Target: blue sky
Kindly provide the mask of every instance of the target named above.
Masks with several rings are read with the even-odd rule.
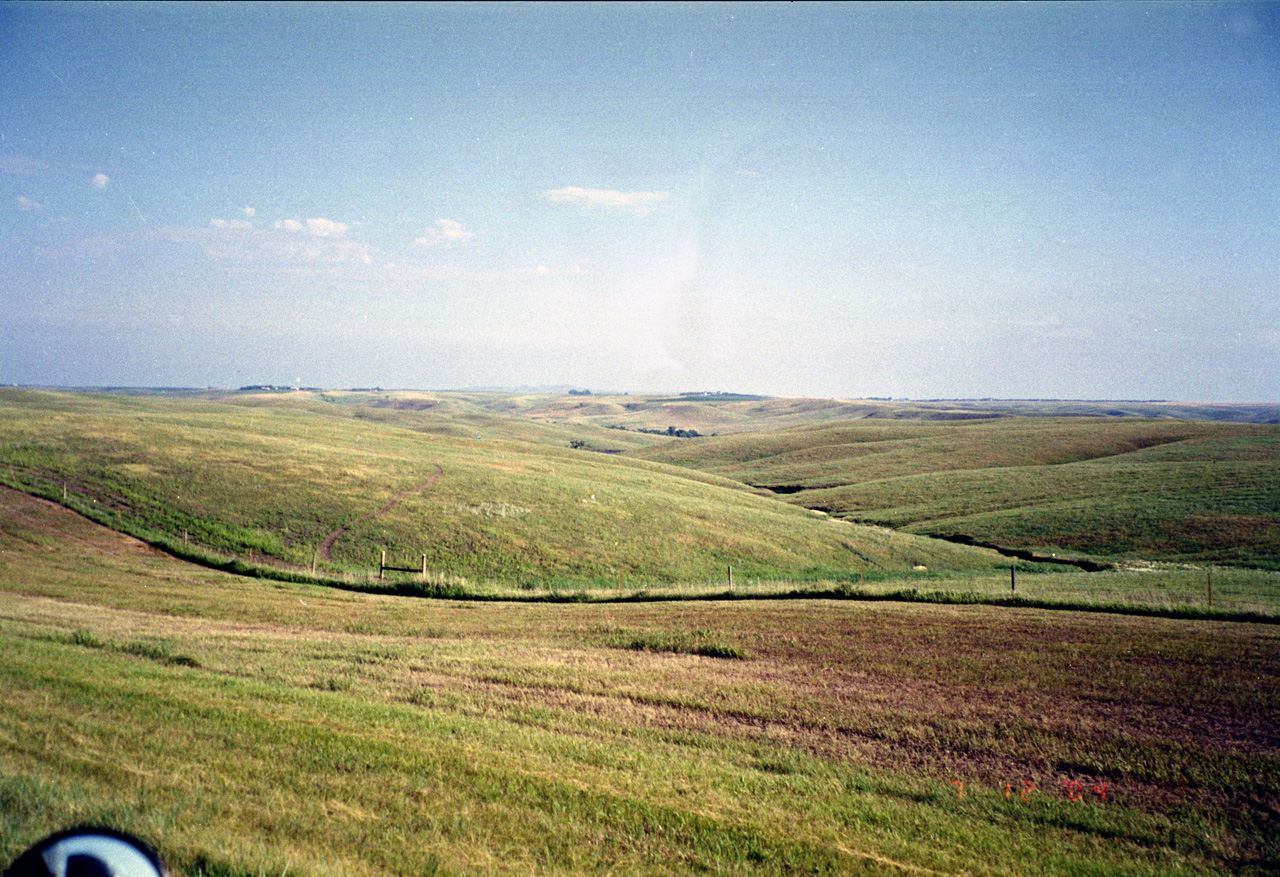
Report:
[[[1275,402],[1280,381],[1280,4],[1158,4],[414,5],[0,4],[0,382],[23,384],[230,387],[251,383],[422,388],[558,385],[631,392],[713,390],[838,397],[1152,398]]]

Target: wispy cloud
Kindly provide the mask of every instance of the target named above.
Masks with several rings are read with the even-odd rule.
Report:
[[[664,191],[648,191],[628,192],[604,189],[590,189],[579,187],[565,187],[544,192],[543,197],[551,202],[576,204],[588,208],[624,211],[642,215],[650,213],[660,205],[670,199],[669,193]]]
[[[24,196],[16,196],[12,202],[15,209],[25,212],[37,212],[43,209],[42,204]]]
[[[327,219],[283,220],[273,223],[271,228],[257,228],[249,220],[213,218],[205,228],[164,228],[157,233],[160,238],[171,242],[198,245],[205,256],[216,261],[279,267],[330,266],[348,265],[367,266],[375,262],[375,253],[366,244],[343,237],[348,225]]]
[[[442,218],[437,220],[435,226],[429,229],[425,235],[414,239],[414,245],[431,247],[465,243],[475,237],[475,232],[468,229],[460,222],[449,219]]]
[[[298,233],[304,232],[317,237],[339,237],[345,234],[349,227],[347,224],[323,218],[310,218],[303,221],[289,219],[277,221],[272,225],[275,229]]]
[[[0,172],[21,176],[32,176],[38,171],[46,169],[48,165],[43,162],[25,156],[5,155],[0,157]]]
[[[91,185],[95,188],[100,189],[104,189],[110,184],[110,179],[108,175],[100,172],[94,175],[91,180]]]

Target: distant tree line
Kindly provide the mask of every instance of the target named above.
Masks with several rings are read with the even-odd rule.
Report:
[[[696,392],[680,392],[678,396],[672,397],[672,401],[724,402],[735,402],[762,401],[770,397],[757,395],[726,392],[694,391]],[[650,401],[665,401],[663,400],[651,399]]]
[[[624,453],[621,449],[608,449],[594,448],[588,445],[586,441],[579,439],[570,440],[569,446],[574,449],[585,450],[606,454],[613,455]]]
[[[637,428],[633,431],[649,434],[660,435],[683,438],[700,437],[704,435],[692,429],[679,429],[673,426],[668,426],[665,430],[649,428]],[[626,431],[630,429],[627,426],[612,424],[608,424],[606,428],[616,429]]]

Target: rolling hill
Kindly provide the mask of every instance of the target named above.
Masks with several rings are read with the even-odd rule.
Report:
[[[1143,559],[1205,563],[1230,563],[1278,568],[1280,556],[1280,428],[1270,425],[1140,418],[1002,417],[948,422],[858,420],[673,443],[636,451],[639,456],[728,477],[784,495],[787,501],[850,520],[882,525],[905,531],[1044,553],[1126,560]]]
[[[836,577],[861,569],[974,568],[996,560],[942,540],[1104,562],[1159,561],[1280,568],[1280,426],[1264,423],[1274,406],[1194,406],[1175,403],[909,402],[782,399],[734,395],[616,396],[390,391],[119,393],[59,392],[0,389],[0,479],[28,491],[74,503],[133,533],[294,568],[354,572],[376,567],[384,549],[391,567],[426,568],[438,576],[520,583],[705,580],[722,576],[730,565],[743,577]]]
[[[960,537],[1006,515],[1005,539],[1042,513],[1047,545],[1096,526],[1130,506],[1165,530],[1196,502],[1215,528],[1241,513],[1274,528],[1276,428],[1120,417],[840,418],[843,404],[734,399],[618,400],[436,393],[79,393],[0,389],[0,483],[0,501],[0,851],[9,857],[41,835],[74,822],[102,821],[147,837],[184,874],[661,873],[1272,873],[1277,860],[1276,573],[1234,570],[1204,569],[1018,570],[1017,588],[995,552],[836,519],[797,502],[919,529],[953,526]],[[469,581],[436,600],[387,595],[368,574],[382,549],[396,566],[430,560],[432,582]],[[744,577],[846,577],[837,589],[761,581],[728,596],[719,582],[728,563]],[[735,431],[700,439],[656,435],[667,415],[686,430],[719,419]],[[615,602],[611,588],[556,592],[561,583],[611,583],[623,575],[632,595]],[[866,589],[847,580],[865,565],[880,578]],[[120,531],[186,558],[233,561],[186,564]],[[926,578],[946,590],[916,595]]]
[[[385,550],[388,566],[427,570],[440,580],[498,581],[536,586],[550,583],[702,581],[724,577],[730,565],[741,578],[847,576],[861,570],[980,569],[999,563],[993,552],[841,521],[762,495],[731,479],[662,463],[568,448],[562,440],[607,432],[601,427],[547,424],[485,410],[464,398],[438,404],[426,395],[365,396],[356,401],[313,393],[243,394],[218,399],[9,390],[0,391],[0,480],[25,491],[63,501],[103,522],[153,542],[299,570],[368,573]]]

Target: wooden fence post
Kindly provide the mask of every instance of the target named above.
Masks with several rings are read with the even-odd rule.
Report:
[[[386,563],[385,565],[386,552],[384,549],[381,553],[380,568],[380,581],[385,580],[385,573]]]
[[[421,575],[425,578],[427,574],[427,556],[424,552],[422,555],[422,568]]]
[[[1016,593],[1016,575],[1015,566],[1011,563],[1010,570],[1011,593]]]
[[[733,589],[733,576],[732,567],[730,564],[728,567],[728,588],[731,592]]]

